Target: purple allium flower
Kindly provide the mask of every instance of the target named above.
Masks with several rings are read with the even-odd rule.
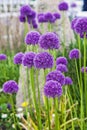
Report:
[[[71,8],[73,8],[77,7],[77,4],[75,3],[71,3]]]
[[[87,74],[87,66],[84,71],[84,65],[81,69],[81,71],[83,74],[85,70],[86,72]]]
[[[41,23],[47,22],[43,13],[39,13],[41,14],[38,14],[38,22]]]
[[[45,19],[47,22],[51,22],[53,18],[53,17],[52,13],[48,12],[45,14],[44,15]]]
[[[79,18],[74,18],[71,23],[71,27],[75,32],[75,25],[78,19]]]
[[[8,109],[10,110],[12,107],[10,103],[8,103],[7,106]]]
[[[74,25],[75,31],[75,32],[80,34],[83,33],[87,33],[87,17],[82,17],[84,18],[78,18],[78,20],[76,22],[75,27]]]
[[[4,54],[0,54],[0,60],[3,61],[1,60],[6,60],[7,58],[8,57]]]
[[[67,76],[66,78],[65,76],[65,85],[72,85],[73,83],[73,82],[71,78]]]
[[[22,64],[22,59],[24,55],[22,52],[17,53],[14,57],[14,64]]]
[[[36,31],[32,31],[28,33],[27,34],[25,38],[25,43],[28,45],[33,45],[38,44],[39,39],[40,37],[40,33]]]
[[[62,16],[58,13],[53,13],[53,15],[54,15],[56,19],[60,19],[61,17]]]
[[[46,77],[46,81],[53,80],[58,82],[63,86],[65,83],[65,76],[59,71],[53,71],[49,73],[48,74]]]
[[[6,93],[10,94],[15,93],[17,93],[19,88],[17,83],[13,80],[10,80],[6,82],[3,84],[3,92]]]
[[[77,59],[81,57],[81,54],[79,49],[73,48],[75,49],[72,49],[69,53],[69,58],[72,59]]]
[[[58,64],[56,70],[59,71],[64,72],[68,72],[68,69],[66,65],[62,64]]]
[[[62,11],[67,11],[69,7],[67,2],[60,2],[58,6],[59,10]]]
[[[65,58],[67,57],[58,57],[56,60],[56,65],[62,64],[67,65],[68,63],[67,59]]]
[[[20,11],[21,15],[26,16],[30,14],[31,12],[31,7],[29,5],[25,5],[21,7]]]
[[[51,80],[47,82],[46,83],[44,87],[44,93],[46,97],[50,98],[51,96],[51,98],[60,97],[61,96],[63,91],[62,88],[61,84],[56,81]]]
[[[26,17],[22,15],[20,15],[19,18],[20,22],[24,22],[22,23],[26,22]]]
[[[32,22],[32,20],[35,20],[36,14],[36,12],[32,10],[31,11],[27,16],[27,20],[30,25]]]
[[[39,69],[44,68],[42,69],[51,68],[53,67],[53,57],[47,52],[41,52],[43,53],[39,53],[35,56],[34,61],[34,66]]]
[[[36,54],[33,52],[26,52],[23,57],[22,63],[23,65],[29,67],[27,68],[32,68],[34,65],[34,58]]]
[[[47,32],[47,33],[42,35],[39,40],[39,44],[41,48],[46,49],[58,49],[60,47],[60,43],[59,38],[55,33],[51,32]]]

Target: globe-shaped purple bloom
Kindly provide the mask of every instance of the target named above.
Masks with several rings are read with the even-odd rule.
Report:
[[[81,57],[81,54],[79,49],[73,48],[75,49],[72,49],[69,53],[69,58],[72,59],[77,59]]]
[[[71,3],[71,8],[76,8],[77,6],[77,4],[75,3]]]
[[[22,15],[20,15],[19,18],[20,22],[21,22],[25,23],[26,21],[26,17]]]
[[[78,21],[77,19],[76,23],[74,27],[75,27],[75,32],[80,34],[83,33],[87,33],[87,17],[82,17],[84,18],[78,18]]]
[[[69,7],[67,2],[60,2],[58,6],[59,10],[62,11],[67,11]]]
[[[24,55],[22,52],[17,53],[14,57],[14,64],[22,64],[22,59]]]
[[[29,67],[27,68],[32,68],[34,65],[34,58],[36,54],[33,52],[26,52],[23,57],[22,62],[23,65]]]
[[[6,58],[8,57],[4,54],[0,54],[0,61],[8,59]]]
[[[38,17],[38,22],[41,23],[47,22],[45,18],[45,15],[42,13],[38,14],[38,15],[37,19]]]
[[[60,19],[61,17],[62,16],[58,13],[53,13],[53,15],[54,15],[56,19]]]
[[[73,82],[71,78],[67,76],[66,78],[65,76],[65,85],[72,85],[73,83]]]
[[[39,69],[44,68],[42,69],[51,68],[53,67],[53,57],[47,52],[42,52],[40,53],[39,53],[35,56],[34,61],[34,66]]]
[[[84,73],[84,71],[87,73],[87,66],[84,70],[84,66],[81,68],[81,72]]]
[[[44,87],[44,93],[46,97],[51,98],[60,97],[61,96],[63,91],[62,88],[61,84],[56,81],[51,80],[47,82],[46,83]]]
[[[44,13],[44,17],[47,22],[52,22],[53,17],[52,13],[48,12],[45,14]]]
[[[32,31],[28,33],[27,34],[25,38],[25,43],[28,45],[34,45],[38,44],[38,42],[40,37],[40,33],[36,31]]]
[[[13,80],[10,80],[6,82],[3,84],[3,92],[6,93],[10,94],[15,93],[17,93],[19,88],[17,83]]]
[[[42,35],[39,40],[39,43],[40,47],[47,50],[48,49],[58,49],[60,47],[60,43],[59,38],[55,33],[51,32],[47,32],[47,33]]]
[[[28,22],[30,19],[30,21],[36,18],[36,12],[33,10],[31,10],[29,14],[27,16]],[[30,22],[29,24],[31,24]]]
[[[20,10],[21,15],[26,16],[30,14],[31,12],[31,7],[28,5],[23,5]]]
[[[79,18],[74,18],[71,23],[71,27],[75,32],[75,25],[78,19]]]
[[[53,71],[49,73],[48,74],[46,77],[46,81],[53,80],[58,82],[63,86],[65,83],[65,76],[59,71]]]
[[[59,71],[64,72],[68,72],[68,70],[67,66],[63,64],[59,64],[58,66],[57,64],[56,70]]]
[[[61,57],[61,56],[57,58],[56,61],[56,65],[62,64],[67,65],[68,63],[67,59],[65,58],[67,57]]]

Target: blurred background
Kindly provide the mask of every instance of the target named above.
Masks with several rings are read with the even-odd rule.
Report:
[[[11,49],[15,48],[19,48],[21,44],[22,43],[23,43],[24,36],[22,35],[24,35],[23,31],[24,29],[22,24],[20,23],[18,18],[19,14],[19,10],[22,5],[27,4],[31,5],[33,8],[37,8],[37,3],[38,5],[39,0],[0,0],[0,49],[4,49],[5,47],[7,50],[7,47]],[[70,9],[69,7],[68,15],[71,17],[81,16],[85,16],[86,14],[87,13],[82,11],[83,5],[83,0],[65,0],[69,3]]]

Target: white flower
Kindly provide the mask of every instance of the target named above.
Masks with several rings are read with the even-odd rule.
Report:
[[[23,113],[19,113],[15,115],[17,116],[15,117],[22,118],[23,117]]]
[[[23,110],[23,108],[19,107],[18,109],[17,107],[17,112],[22,112]]]
[[[2,114],[1,118],[4,118],[2,119],[7,118],[7,114]]]

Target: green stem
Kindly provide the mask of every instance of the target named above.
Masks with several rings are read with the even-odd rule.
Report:
[[[84,116],[84,110],[83,97],[83,87],[82,80],[81,67],[81,58],[79,58],[79,67],[80,77],[80,81],[81,87],[80,85],[81,93],[81,130],[83,130],[83,126],[85,126],[83,124],[84,120],[83,122]],[[79,49],[81,52],[81,43],[80,36],[78,34],[78,39]],[[85,55],[85,54],[84,53],[84,55]]]
[[[24,93],[24,100],[26,102],[26,90],[24,86],[24,78],[23,78],[23,74],[21,78],[22,78],[22,93]],[[25,113],[27,118],[27,122],[29,122],[29,118],[28,118],[28,106],[26,106],[26,108],[25,108]],[[28,125],[28,130],[30,129],[29,125]],[[21,69],[22,72],[22,65],[20,69]],[[28,123],[29,124],[29,123]]]
[[[14,103],[12,95],[10,95],[11,105],[12,105],[13,117],[14,122],[15,126],[15,130],[17,130],[16,118],[15,113]]]
[[[86,99],[87,101],[87,96],[86,91],[87,93],[86,80],[86,34],[84,34],[84,83],[85,93],[85,97],[86,109],[86,117],[87,115],[87,104],[86,101],[87,103]]]
[[[76,71],[78,82],[80,92],[81,94],[81,87],[79,75],[77,62],[75,58],[75,61]]]
[[[29,68],[26,68],[27,78],[27,86],[28,92],[29,104],[31,104],[31,93],[29,80]]]
[[[66,121],[66,109],[67,101],[66,103],[67,97],[67,85],[65,88],[65,107],[64,120],[64,124]],[[64,127],[64,130],[66,130],[66,124]]]
[[[55,115],[55,130],[60,130],[59,115],[58,114],[58,98],[54,98],[54,103]]]
[[[69,95],[67,93],[68,96],[69,108],[71,107],[72,103],[71,103]],[[73,115],[72,108],[71,110],[71,118],[73,119],[74,118]],[[74,130],[74,122],[72,120],[72,130]],[[65,85],[65,87],[66,87],[66,86]],[[68,87],[69,87],[69,86],[68,85]],[[77,116],[76,115],[76,117],[77,117]]]
[[[49,112],[50,110],[49,105],[49,101],[47,97],[46,98],[47,110],[48,123],[49,130],[51,130],[50,120],[50,116]]]
[[[39,125],[41,125],[39,119],[39,111],[37,110],[39,110],[36,98],[36,93],[35,84],[34,73],[34,69],[33,66],[30,70],[30,85],[32,90],[33,98],[34,108],[35,106],[37,118],[39,130],[41,130],[41,126]]]
[[[39,74],[39,70],[36,70],[36,83],[37,81],[36,85],[37,83],[38,95],[38,106],[39,110],[38,108],[39,118],[39,122],[40,130],[42,128],[41,117],[41,106],[40,101],[41,97],[40,99],[40,93],[39,82],[38,78]]]

